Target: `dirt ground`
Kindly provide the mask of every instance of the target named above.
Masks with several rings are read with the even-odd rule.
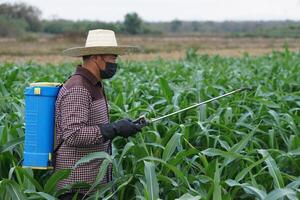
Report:
[[[296,39],[292,38],[239,38],[217,37],[185,36],[120,36],[117,43],[122,44],[135,45],[140,47],[140,52],[129,55],[125,55],[120,58],[123,60],[131,60],[146,61],[159,58],[166,59],[179,59],[184,57],[187,49],[192,48],[198,49],[199,54],[217,55],[238,57],[244,55],[246,52],[251,55],[256,56],[270,53],[273,51],[281,51],[286,45],[292,51],[300,51],[300,38]],[[65,62],[80,61],[80,59],[63,56],[62,51],[68,48],[78,46],[83,46],[85,42],[85,38],[79,38],[75,39],[71,38],[53,37],[31,40],[21,40],[0,38],[0,62],[24,62],[33,61],[39,63],[50,63],[57,64]]]

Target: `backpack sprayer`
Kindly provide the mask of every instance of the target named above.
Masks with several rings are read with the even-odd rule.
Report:
[[[25,133],[24,154],[24,158],[23,167],[29,167],[33,169],[54,169],[51,165],[55,133],[55,104],[56,100],[61,84],[59,83],[52,83],[42,82],[40,83],[34,83],[30,84],[30,87],[25,87]]]
[[[54,147],[55,127],[55,103],[61,84],[59,83],[47,83],[44,82],[40,83],[33,83],[25,89],[25,134],[24,157],[23,167],[29,167],[33,169],[53,169],[52,163]],[[199,106],[227,96],[247,90],[252,90],[249,88],[241,88],[208,100],[177,111],[160,117],[148,120],[143,115],[133,122],[142,126],[146,126],[155,122],[171,116],[191,109]]]

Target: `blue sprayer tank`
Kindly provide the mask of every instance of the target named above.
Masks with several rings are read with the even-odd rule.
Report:
[[[50,163],[53,150],[55,133],[55,104],[56,100],[60,87],[60,83],[51,83],[42,82],[38,83],[34,83],[30,84],[30,87],[25,87],[25,135],[24,154],[24,158],[23,167],[29,167],[35,169],[51,169]]]

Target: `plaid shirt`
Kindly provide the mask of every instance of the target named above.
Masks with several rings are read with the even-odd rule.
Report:
[[[88,70],[80,66],[78,66],[75,73],[62,87],[59,92],[56,103],[56,144],[59,144],[63,139],[64,141],[57,153],[55,170],[70,168],[74,166],[79,159],[90,153],[95,152],[104,151],[111,154],[111,141],[104,138],[100,131],[99,124],[104,124],[109,123],[108,108],[106,99],[102,83]],[[57,184],[57,189],[61,189],[67,184],[74,183],[82,181],[91,184],[94,182],[103,160],[101,159],[96,159],[80,165],[73,170],[68,178],[61,181]],[[104,184],[112,180],[112,166],[110,165],[106,174],[101,183]],[[84,193],[88,191],[85,189],[80,189],[79,192]]]

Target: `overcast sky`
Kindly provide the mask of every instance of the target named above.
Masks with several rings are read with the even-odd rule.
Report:
[[[174,19],[187,20],[212,20],[216,21],[233,20],[284,20],[288,19],[293,20],[300,20],[300,0],[22,0],[0,0],[0,2],[24,2],[37,7],[42,11],[42,18],[47,19],[60,18],[76,20],[84,19],[106,21],[123,21],[125,13],[133,12],[137,12],[140,17],[146,21],[170,21]]]

